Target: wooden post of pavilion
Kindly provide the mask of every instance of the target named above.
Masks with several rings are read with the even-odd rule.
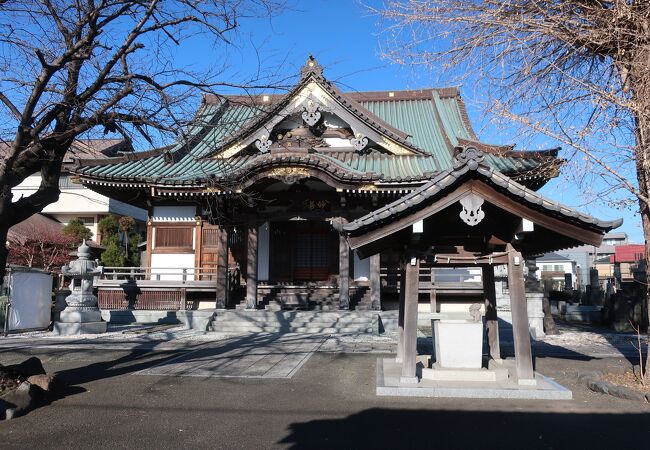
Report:
[[[350,251],[348,243],[344,235],[339,236],[339,309],[345,310],[349,309],[349,288],[350,282],[349,278],[350,264],[349,260],[350,258]]]
[[[216,309],[225,309],[227,305],[228,279],[229,272],[228,271],[228,233],[226,229],[220,226],[218,229],[218,251],[217,255],[216,304]]]
[[[380,274],[380,254],[378,253],[371,256],[369,261],[370,279],[370,287],[371,309],[376,310],[381,310],[381,302],[380,293],[381,289]]]
[[[536,384],[532,361],[532,354],[525,291],[523,269],[524,261],[520,253],[515,250],[510,243],[507,247],[508,257],[508,281],[511,306],[513,335],[517,378],[519,384],[530,385]]]
[[[399,300],[398,323],[398,338],[396,360],[397,364],[403,362],[404,348],[404,322],[405,300],[406,283],[405,268],[405,264],[401,261],[399,269],[400,278],[399,279]]]
[[[500,351],[499,332],[494,275],[494,267],[490,265],[482,267],[482,274],[483,288],[485,300],[485,310],[487,334],[489,350],[489,354],[491,358],[497,361],[501,359]]]
[[[248,225],[247,255],[246,294],[246,309],[256,309],[257,303],[257,275],[258,233],[257,226],[253,223]]]
[[[405,293],[403,339],[402,369],[401,374],[400,383],[417,383],[418,381],[416,370],[417,342],[418,293],[419,289],[419,258],[409,255],[405,269]]]

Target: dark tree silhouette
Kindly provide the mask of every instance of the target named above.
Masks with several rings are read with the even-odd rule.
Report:
[[[251,88],[272,86],[264,75],[235,85],[223,81],[227,55],[241,20],[256,17],[271,17],[281,8],[283,0],[118,0],[14,0],[0,2],[0,108],[4,108],[1,133],[6,145],[0,164],[0,242],[5,243],[9,227],[24,220],[58,199],[60,193],[58,183],[63,156],[76,138],[93,132],[118,133],[126,139],[143,138],[149,142],[179,136],[185,128],[191,115],[188,101],[193,95],[216,87]],[[224,58],[214,62],[214,70],[198,75],[177,65],[173,48],[192,38],[209,39]],[[13,201],[11,190],[29,176],[38,172],[42,179],[39,189],[31,195]],[[0,284],[3,278],[7,256],[6,245],[0,245]]]

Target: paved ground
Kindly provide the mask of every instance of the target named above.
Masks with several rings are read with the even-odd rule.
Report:
[[[31,353],[41,357],[48,370],[57,371],[70,385],[64,397],[23,417],[7,422],[0,422],[1,448],[247,448],[431,448],[574,448],[643,448],[650,435],[650,414],[647,406],[590,392],[576,381],[578,371],[588,368],[617,367],[625,362],[618,359],[576,361],[553,358],[538,358],[537,367],[574,391],[574,400],[558,402],[536,401],[381,398],[374,395],[375,354],[315,353],[291,379],[186,377],[133,375],[177,357],[181,352],[44,349],[36,350],[3,351],[0,357],[5,362],[19,361]]]
[[[602,347],[591,348],[570,329],[562,339],[580,341],[562,348],[560,339],[536,346],[536,369],[574,391],[573,401],[476,400],[378,397],[374,395],[376,359],[394,346],[392,339],[361,336],[304,338],[295,336],[261,335],[244,337],[196,336],[173,329],[133,327],[114,330],[110,338],[54,340],[37,334],[0,340],[0,361],[6,364],[20,361],[33,354],[41,358],[46,368],[63,378],[69,385],[50,406],[39,408],[26,416],[0,424],[0,448],[276,448],[432,448],[590,448],[644,448],[650,438],[650,406],[593,393],[576,381],[580,370],[620,370],[630,364],[617,347],[628,353],[623,344],[612,342],[606,351],[619,357],[603,356]],[[197,373],[210,367],[225,374],[232,371],[258,373],[256,378],[215,377],[206,372],[199,376],[175,376],[182,362]],[[273,357],[283,359],[294,352],[296,361],[281,365],[285,378],[263,378],[258,374],[272,370]],[[238,358],[237,348],[247,348],[250,355]],[[422,338],[419,343],[426,347],[428,340]]]
[[[292,334],[255,334],[239,338],[234,338],[216,342],[199,349],[188,352],[147,369],[136,372],[141,375],[212,377],[278,378],[291,378],[309,358],[325,339],[325,336]]]

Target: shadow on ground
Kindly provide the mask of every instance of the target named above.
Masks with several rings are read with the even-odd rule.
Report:
[[[292,449],[315,448],[382,448],[403,449],[408,448],[471,449],[475,448],[492,449],[571,449],[632,448],[646,445],[650,433],[650,414],[562,414],[548,413],[444,411],[391,409],[376,408],[367,410],[339,419],[329,419],[295,423],[289,425],[289,434],[279,444],[289,444]]]
[[[57,379],[56,386],[48,396],[40,398],[33,410],[63,398],[85,392],[84,384],[102,380],[127,375],[181,361],[188,366],[215,363],[217,368],[222,368],[223,364],[233,364],[244,354],[254,354],[256,349],[271,346],[279,349],[283,346],[306,341],[319,341],[318,336],[291,335],[274,333],[256,333],[214,342],[204,342],[182,350],[157,350],[157,344],[150,342],[143,342],[115,359],[109,358],[83,366],[62,370],[55,372]],[[33,355],[29,348],[1,349],[0,354],[8,352],[24,355],[25,359]],[[60,349],[53,352],[61,354],[86,350]],[[121,354],[126,351],[116,349],[115,354]],[[230,354],[234,349],[239,351],[235,354]],[[170,375],[183,375],[182,372]],[[277,354],[284,354],[278,350]]]

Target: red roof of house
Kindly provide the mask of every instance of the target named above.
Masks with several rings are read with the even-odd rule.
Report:
[[[645,246],[642,244],[629,244],[627,245],[619,245],[614,247],[615,251],[615,254],[610,256],[610,262],[634,262],[644,259]]]

